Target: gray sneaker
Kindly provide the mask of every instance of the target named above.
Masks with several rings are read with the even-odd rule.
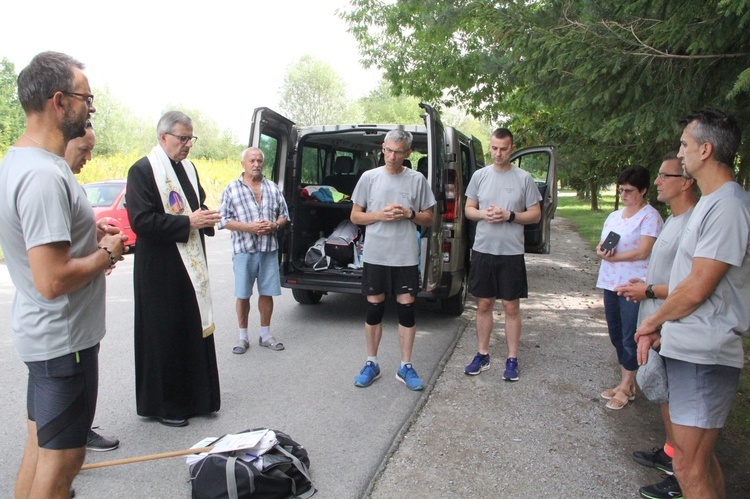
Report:
[[[107,437],[99,434],[92,429],[90,429],[86,446],[87,450],[101,452],[114,450],[119,447],[119,440],[115,438]]]

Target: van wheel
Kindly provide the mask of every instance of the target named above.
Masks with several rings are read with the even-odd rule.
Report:
[[[465,304],[467,297],[467,279],[465,275],[459,292],[455,295],[441,300],[441,308],[449,315],[455,317],[461,316],[465,309]]]
[[[292,293],[294,298],[298,303],[307,305],[311,305],[319,303],[324,293],[315,291],[299,289],[292,289]]]

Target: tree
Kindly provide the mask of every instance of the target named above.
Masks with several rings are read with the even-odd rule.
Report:
[[[25,126],[25,116],[17,96],[17,77],[13,63],[4,58],[0,63],[0,154],[4,153],[24,132]]]
[[[156,134],[155,125],[149,123],[142,119],[135,116],[131,110],[123,105],[120,100],[111,94],[109,86],[93,90],[96,96],[95,105],[97,111],[91,118],[96,135],[96,155],[108,157],[118,154],[127,154],[133,152],[144,154],[148,152],[155,143]]]
[[[406,95],[395,95],[392,90],[392,85],[382,79],[378,86],[369,93],[366,97],[360,98],[357,102],[363,113],[363,121],[370,123],[413,124],[421,124],[423,123],[420,117],[419,99]]]
[[[366,64],[379,66],[394,89],[450,105],[461,104],[473,114],[493,120],[504,114],[514,121],[530,110],[554,118],[571,151],[592,158],[581,163],[599,171],[611,180],[622,167],[632,164],[655,165],[662,154],[673,147],[678,134],[674,121],[692,109],[714,104],[736,115],[741,123],[749,123],[750,57],[750,1],[715,0],[598,2],[594,0],[493,1],[489,0],[417,1],[351,0],[352,9],[342,14],[358,42]],[[740,174],[747,179],[750,141],[742,141]],[[543,135],[555,129],[547,122],[538,132]]]
[[[346,122],[349,117],[344,85],[341,79],[329,65],[309,55],[305,55],[296,63],[290,66],[287,70],[281,90],[279,106],[282,113],[300,125],[329,124]]]
[[[172,109],[176,109],[182,111],[192,119],[194,127],[194,134],[200,137],[195,143],[190,154],[197,158],[218,159],[223,159],[230,158],[238,161],[242,150],[242,146],[235,143],[230,129],[221,130],[217,122],[198,109],[188,109],[182,106],[173,106],[164,109],[164,113]]]

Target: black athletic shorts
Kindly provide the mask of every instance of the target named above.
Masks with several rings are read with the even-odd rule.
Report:
[[[528,297],[528,287],[524,255],[493,255],[472,251],[468,291],[477,298],[492,298],[510,301]]]
[[[99,344],[91,348],[46,361],[25,362],[29,371],[27,391],[27,406],[28,418],[36,423],[38,446],[42,448],[58,450],[84,447],[94,418],[98,391],[98,360]]]
[[[363,267],[362,282],[362,293],[367,296],[371,296],[383,294],[395,296],[405,294],[409,294],[416,297],[419,289],[419,274],[417,265],[404,267],[395,267],[364,263]]]

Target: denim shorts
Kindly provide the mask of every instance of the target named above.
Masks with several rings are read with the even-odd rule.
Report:
[[[90,348],[45,361],[26,362],[29,373],[27,391],[27,407],[28,419],[36,423],[38,447],[56,450],[81,448],[85,446],[94,417],[98,392],[98,359],[99,345]]]
[[[278,250],[269,252],[239,253],[233,256],[233,267],[235,278],[235,297],[241,299],[247,299],[252,296],[253,286],[257,279],[257,289],[260,296],[279,296],[281,292],[279,270]]]

